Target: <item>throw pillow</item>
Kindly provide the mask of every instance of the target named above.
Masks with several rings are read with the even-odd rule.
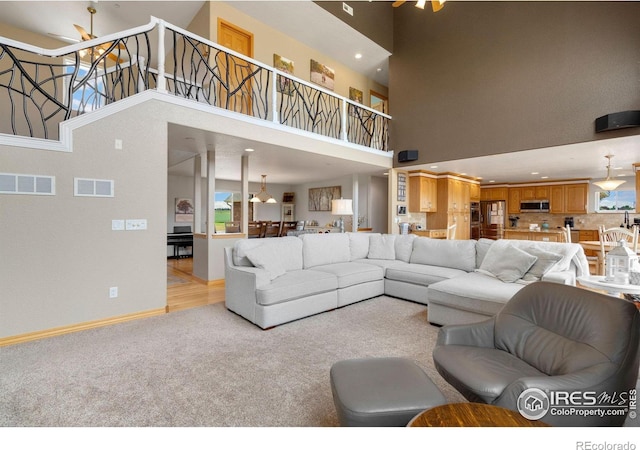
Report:
[[[395,260],[395,235],[386,234],[384,235],[374,235],[370,236],[370,241],[369,250],[367,258],[374,259]]]
[[[246,258],[256,267],[263,269],[268,273],[271,280],[272,280],[286,273],[285,267],[280,260],[278,253],[274,251],[266,245],[262,245],[246,251]]]
[[[525,281],[537,281],[564,257],[563,255],[556,253],[533,247],[529,247],[523,250],[538,258],[533,265],[525,274],[522,278]]]
[[[417,235],[413,234],[409,234],[405,235],[396,235],[395,240],[395,255],[396,259],[409,263],[413,249],[413,242]]]
[[[532,266],[536,262],[537,257],[515,247],[511,244],[498,241],[489,248],[480,268],[476,271],[486,275],[493,276],[504,282],[512,283],[520,279]]]

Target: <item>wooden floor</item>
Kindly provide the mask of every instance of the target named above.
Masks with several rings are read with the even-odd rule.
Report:
[[[185,258],[181,259],[167,259],[167,312],[171,312],[225,301],[225,291],[224,286],[209,286],[200,282],[197,278],[193,277],[193,262],[192,258]]]

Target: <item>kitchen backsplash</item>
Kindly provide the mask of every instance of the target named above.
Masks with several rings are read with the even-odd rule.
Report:
[[[580,230],[597,230],[600,225],[604,225],[606,228],[619,227],[624,221],[624,213],[594,213],[592,214],[577,215],[571,216],[574,220],[574,228]],[[528,228],[529,224],[534,223],[541,225],[545,219],[551,228],[561,227],[564,226],[564,220],[566,216],[558,214],[538,213],[522,213],[515,215],[509,215],[506,217],[519,217],[518,223],[518,227]],[[633,213],[628,215],[630,223],[633,224],[634,217],[640,218],[640,214]],[[507,228],[509,228],[509,221],[507,221]]]

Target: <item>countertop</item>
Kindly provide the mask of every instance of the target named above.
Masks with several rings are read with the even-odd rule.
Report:
[[[528,228],[506,228],[505,231],[520,232],[526,233],[530,232],[541,233],[561,233],[565,232],[562,229],[552,228],[545,230],[542,229],[538,230],[531,230]],[[574,229],[571,230],[574,231]]]

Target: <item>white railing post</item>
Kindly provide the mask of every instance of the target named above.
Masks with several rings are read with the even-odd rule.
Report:
[[[344,141],[348,141],[347,128],[347,103],[345,99],[341,99],[341,106],[342,112],[341,125],[342,133],[341,139]]]
[[[165,31],[165,24],[163,20],[159,20],[158,23],[158,77],[156,89],[160,92],[166,93],[165,64],[165,51],[164,47]]]
[[[279,118],[277,106],[277,87],[276,83],[277,83],[278,76],[275,70],[271,70],[272,78],[273,76],[272,89],[272,121],[275,123],[279,123]]]

